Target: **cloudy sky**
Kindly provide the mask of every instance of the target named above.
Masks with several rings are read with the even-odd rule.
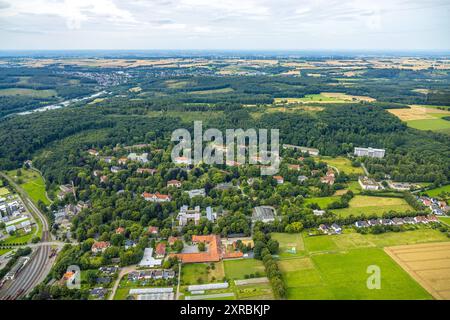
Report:
[[[231,0],[0,0],[0,49],[234,49],[287,50],[332,49],[403,50],[450,50],[450,0]]]

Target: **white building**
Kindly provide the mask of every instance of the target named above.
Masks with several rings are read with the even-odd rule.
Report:
[[[139,266],[144,267],[150,267],[160,266],[162,262],[162,260],[153,258],[153,248],[145,248],[143,257],[141,261],[139,262]]]
[[[365,156],[375,158],[383,158],[385,154],[385,149],[377,149],[369,147],[370,148],[356,147],[354,149],[354,155],[360,157]]]
[[[365,176],[360,176],[362,177],[359,177],[358,181],[360,185],[363,190],[377,190],[381,189],[381,185],[373,179],[369,178]]]
[[[137,161],[144,164],[148,162],[148,153],[143,153],[140,155],[139,155],[135,153],[130,153],[127,158],[132,161]]]
[[[190,198],[192,198],[198,196],[202,196],[202,197],[206,196],[206,192],[204,188],[200,189],[195,189],[188,191],[186,191],[188,194]]]
[[[201,215],[200,208],[201,207],[197,206],[193,209],[189,209],[188,205],[183,205],[180,209],[179,213],[177,218],[179,222],[179,226],[185,226],[189,221],[193,221],[196,226],[199,222]]]

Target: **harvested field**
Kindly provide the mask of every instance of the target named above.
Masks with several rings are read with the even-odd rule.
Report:
[[[441,300],[450,300],[450,242],[440,242],[440,243],[399,246],[385,248],[386,253],[393,259],[420,284],[435,298]]]
[[[403,121],[419,120],[432,119],[436,119],[437,114],[443,115],[441,114],[446,114],[450,115],[450,112],[442,110],[436,108],[428,107],[421,105],[411,105],[409,109],[389,109],[388,111],[396,116]]]

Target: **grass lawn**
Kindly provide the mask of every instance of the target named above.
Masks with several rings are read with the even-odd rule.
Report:
[[[226,277],[230,279],[245,279],[246,274],[247,275],[259,273],[258,277],[262,277],[265,276],[265,269],[263,264],[260,260],[252,259],[239,259],[235,260],[224,260],[224,269]]]
[[[0,241],[0,243],[5,245],[9,244],[22,243],[26,243],[30,242],[33,237],[33,236],[36,229],[33,225],[31,232],[27,234],[23,234],[20,230],[16,235],[8,237],[4,240]]]
[[[332,196],[328,197],[321,197],[305,198],[305,205],[312,203],[315,203],[319,205],[321,209],[326,209],[329,204],[333,202],[337,201],[341,198],[338,196]]]
[[[445,216],[447,217],[439,217],[439,220],[448,225],[449,227],[450,225],[450,216]]]
[[[280,246],[279,249],[279,256],[281,259],[285,258],[289,258],[296,257],[304,255],[304,248],[305,250],[302,234],[300,233],[291,234],[285,233],[271,233],[272,239],[277,240]]]
[[[4,187],[0,187],[0,197],[2,197],[8,195],[10,193],[8,189]]]
[[[331,236],[305,236],[304,238],[304,242],[305,248],[309,253],[313,252],[328,251],[334,251],[338,250],[338,246],[336,244],[333,240]]]
[[[450,132],[450,121],[445,120],[440,118],[435,118],[437,119],[431,119],[415,120],[407,121],[407,125],[410,127],[421,130],[428,130],[435,131]]]
[[[54,96],[57,96],[57,92],[54,90],[38,90],[22,88],[9,88],[5,89],[0,89],[0,96],[12,96],[16,95],[32,97],[39,98],[46,98]]]
[[[292,259],[283,261],[281,263],[299,265],[298,260],[303,260],[300,268],[296,267],[289,269],[284,266],[279,267],[284,270],[283,275],[287,288],[289,299],[348,299],[352,300],[367,299],[431,299],[430,295],[418,284],[380,248],[353,249],[349,252],[313,255],[309,258]],[[367,280],[369,275],[366,268],[371,265],[377,265],[381,271],[381,288],[371,290],[367,288]]]
[[[347,174],[354,174],[361,175],[364,173],[362,168],[360,167],[353,167],[351,162],[349,159],[342,157],[333,158],[329,157],[321,157],[320,161],[321,160],[325,162],[329,165],[333,167],[335,167],[341,172],[343,172]]]
[[[34,202],[36,203],[40,200],[44,202],[44,204],[49,205],[50,201],[46,195],[45,184],[44,180],[41,175],[37,172],[33,170],[27,170],[21,169],[22,175],[19,177],[17,177],[17,170],[14,170],[7,172],[7,175],[11,177],[16,183],[21,182],[19,184]]]
[[[236,286],[235,289],[236,298],[239,300],[245,300],[249,299],[254,300],[270,300],[274,298],[270,284],[256,284],[254,285]]]
[[[113,299],[116,300],[126,300],[127,297],[129,292],[130,288],[117,288]]]
[[[367,215],[376,214],[380,216],[385,212],[391,211],[404,212],[409,210],[414,211],[412,207],[402,198],[397,198],[381,197],[369,196],[357,195],[352,199],[350,200],[348,208],[332,210],[334,211],[332,212],[342,217],[353,215],[355,216],[363,214]]]
[[[7,249],[0,248],[0,256],[1,256],[13,250],[12,248],[5,248]]]
[[[423,193],[425,193],[429,195],[431,197],[439,197],[441,193],[449,193],[450,195],[450,185],[446,185],[438,188],[428,190]]]
[[[198,284],[205,283],[218,282],[222,282],[225,275],[224,269],[223,262],[214,263],[215,268],[213,271],[210,267],[208,271],[209,263],[183,264],[182,269],[181,281],[185,285]]]

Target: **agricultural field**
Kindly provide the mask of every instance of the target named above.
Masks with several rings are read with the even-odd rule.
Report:
[[[431,296],[379,248],[365,248],[363,249],[356,249],[346,252],[313,255],[305,258],[285,260],[280,267],[287,287],[288,299],[348,299],[352,300],[383,299],[430,299]],[[369,275],[366,268],[372,265],[377,265],[382,271],[381,289],[377,290],[371,290],[367,288],[367,279]]]
[[[375,101],[375,99],[369,97],[361,96],[357,96],[340,93],[323,92],[319,94],[308,94],[301,98],[275,98],[274,101],[276,103],[284,103],[284,102],[289,104],[294,103],[351,103],[355,103],[359,102],[364,101],[368,102]]]
[[[181,281],[185,285],[206,283],[217,282],[222,282],[225,275],[223,262],[219,262],[215,263],[203,263],[187,264],[183,264],[182,269]],[[214,264],[214,269],[210,267]]]
[[[17,176],[17,170],[7,172],[7,175],[14,179],[15,182],[19,184],[34,202],[37,203],[40,199],[44,204],[48,205],[51,203],[46,194],[45,183],[41,175],[36,171],[28,169],[30,170],[21,170],[21,176]]]
[[[409,210],[413,212],[413,208],[403,199],[399,198],[379,197],[371,196],[356,195],[355,197],[350,200],[348,208],[338,209],[331,211],[334,213],[342,217],[353,215],[355,216],[363,214],[367,215],[376,214],[380,216],[384,213],[390,211],[405,212]]]
[[[450,242],[441,242],[443,243],[426,244],[422,244],[410,246],[397,246],[385,248],[386,253],[394,260],[410,275],[428,291],[435,299],[446,300],[450,300]]]
[[[450,111],[441,110],[434,106],[416,105],[411,105],[409,109],[392,109],[388,110],[388,111],[407,123],[407,125],[413,128],[421,130],[430,130],[435,131],[450,132],[450,121],[441,118],[450,116]]]
[[[364,174],[363,169],[360,167],[353,167],[351,162],[349,159],[342,157],[338,157],[334,158],[330,157],[321,157],[320,160],[328,164],[329,166],[337,168],[339,172],[343,172],[347,174],[353,174],[360,175]]]
[[[210,94],[214,94],[229,93],[234,91],[234,89],[232,88],[224,88],[220,89],[216,89],[204,90],[190,91],[189,94],[205,95]]]
[[[259,277],[265,276],[265,269],[263,264],[261,261],[254,259],[237,259],[235,260],[226,260],[223,262],[224,266],[225,275],[227,279],[245,279],[245,276],[253,275]]]
[[[35,98],[47,98],[57,96],[57,92],[54,90],[40,90],[21,88],[10,88],[6,89],[0,89],[0,96],[14,96],[16,95],[21,96],[25,96]]]
[[[388,233],[377,235],[363,235],[347,229],[344,234],[329,236],[309,236],[304,233],[302,235],[304,246],[303,256],[293,256],[287,259],[281,256],[278,263],[287,287],[289,299],[431,299],[430,295],[405,272],[383,251],[383,247],[398,244],[404,245],[422,243],[439,242],[449,240],[444,233],[428,228],[418,229],[418,230],[395,233]],[[368,275],[366,271],[369,265],[378,265],[382,271],[382,282],[380,290],[370,290],[365,286]],[[284,239],[272,234],[275,239]]]

